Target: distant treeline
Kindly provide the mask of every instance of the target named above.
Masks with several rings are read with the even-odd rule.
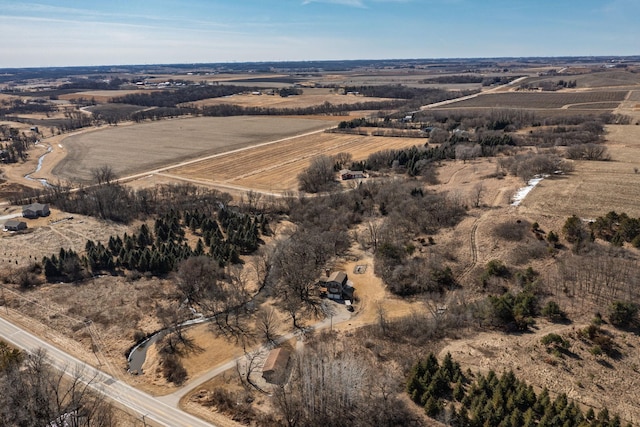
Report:
[[[55,107],[51,104],[44,100],[38,99],[34,99],[24,103],[22,99],[17,99],[13,100],[0,102],[0,117],[2,117],[11,114],[19,114],[42,113],[47,113],[55,111]]]
[[[150,107],[177,107],[180,103],[193,102],[205,99],[223,97],[244,92],[261,90],[262,88],[244,86],[224,85],[191,85],[172,90],[168,90],[146,93],[134,93],[115,98],[111,101],[114,103],[120,103]]]
[[[428,84],[468,84],[481,83],[485,78],[479,75],[467,74],[469,75],[459,75],[441,76],[425,79],[421,81],[421,83]]]
[[[122,85],[131,82],[128,80],[115,77],[110,79],[103,77],[93,77],[91,78],[74,78],[70,83],[66,83],[60,86],[59,89],[64,90],[73,89],[96,90],[116,90],[120,89]]]
[[[461,96],[470,94],[475,92],[467,91],[463,93],[458,91],[450,91],[432,88],[418,88],[399,85],[379,85],[375,86],[346,86],[344,89],[346,93],[352,92],[371,97],[388,98],[410,100],[419,99],[423,103],[432,103],[455,98]]]

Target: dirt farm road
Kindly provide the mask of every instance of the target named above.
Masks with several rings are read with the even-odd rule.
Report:
[[[57,369],[73,372],[76,366],[81,372],[81,379],[93,389],[135,414],[147,424],[171,427],[187,426],[200,427],[209,427],[214,426],[175,407],[169,406],[156,398],[138,390],[95,368],[81,361],[0,317],[0,337],[12,345],[31,353],[39,349],[46,349],[48,361]]]

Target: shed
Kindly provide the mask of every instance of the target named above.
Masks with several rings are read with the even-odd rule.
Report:
[[[32,203],[32,204],[24,206],[22,212],[23,217],[30,218],[35,218],[47,216],[50,214],[50,210],[47,204],[36,203]]]
[[[267,382],[274,384],[281,384],[285,382],[290,355],[290,351],[279,346],[278,348],[271,350],[262,368],[262,375]]]
[[[5,230],[10,231],[16,231],[23,230],[27,228],[27,226],[26,222],[17,220],[7,220],[4,226]]]

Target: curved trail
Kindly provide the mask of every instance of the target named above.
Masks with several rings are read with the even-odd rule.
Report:
[[[478,225],[480,218],[477,218],[474,223],[471,229],[470,238],[471,258],[470,262],[463,271],[458,277],[458,280],[460,280],[467,277],[475,267],[477,263],[478,259],[478,250],[476,240],[476,236]]]

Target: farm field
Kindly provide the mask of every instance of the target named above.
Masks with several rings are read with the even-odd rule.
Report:
[[[535,109],[557,109],[576,104],[601,103],[606,102],[620,102],[624,100],[627,93],[626,91],[594,91],[590,92],[576,92],[534,93],[518,92],[498,93],[488,94],[449,104],[440,108],[452,109],[465,108],[512,108]]]
[[[153,90],[142,89],[138,90],[134,89],[132,90],[97,90],[81,91],[60,95],[59,94],[59,99],[64,100],[68,100],[81,98],[88,99],[94,99],[98,103],[109,103],[112,99],[130,94],[147,93],[153,92]]]
[[[612,110],[618,107],[619,103],[617,102],[595,102],[593,103],[585,103],[571,104],[566,106],[567,109],[572,109],[603,110]]]
[[[543,180],[527,197],[519,208],[531,215],[547,215],[551,213],[565,218],[574,214],[582,218],[594,218],[610,211],[625,212],[630,216],[640,217],[640,173],[635,173],[634,168],[640,168],[640,126],[608,126],[607,145],[612,161],[598,162],[579,161],[575,163],[576,169],[569,176]]]
[[[339,104],[352,104],[368,102],[385,101],[391,100],[387,98],[368,97],[349,95],[340,95],[334,92],[330,89],[312,89],[304,88],[302,95],[283,97],[277,95],[267,95],[239,94],[226,97],[212,98],[185,104],[192,105],[199,107],[218,105],[238,105],[244,107],[296,108],[302,108],[324,104],[326,102],[336,105]]]
[[[579,89],[583,88],[587,89],[611,87],[623,87],[636,86],[640,85],[640,76],[636,73],[621,70],[598,72],[597,73],[589,72],[592,70],[582,70],[583,74],[570,74],[571,70],[569,69],[567,74],[559,74],[552,76],[531,77],[524,81],[523,84],[533,84],[545,81],[556,82],[561,79],[575,81]]]
[[[392,149],[424,144],[424,140],[413,138],[392,138],[326,133],[318,133],[252,149],[237,153],[220,156],[185,166],[167,170],[168,174],[205,183],[224,183],[258,190],[279,192],[295,190],[297,186],[297,175],[308,165],[311,158],[320,154],[333,155],[342,152],[349,152],[355,160],[365,159],[371,153],[385,149]],[[250,164],[250,168],[239,166]]]
[[[71,136],[63,140],[61,144],[68,153],[64,159],[53,168],[52,175],[62,180],[87,181],[91,179],[91,170],[108,163],[119,177],[179,162],[187,159],[224,152],[330,127],[334,122],[307,118],[255,117],[237,116],[239,117],[207,117],[167,120],[126,126],[110,127],[83,134]]]

